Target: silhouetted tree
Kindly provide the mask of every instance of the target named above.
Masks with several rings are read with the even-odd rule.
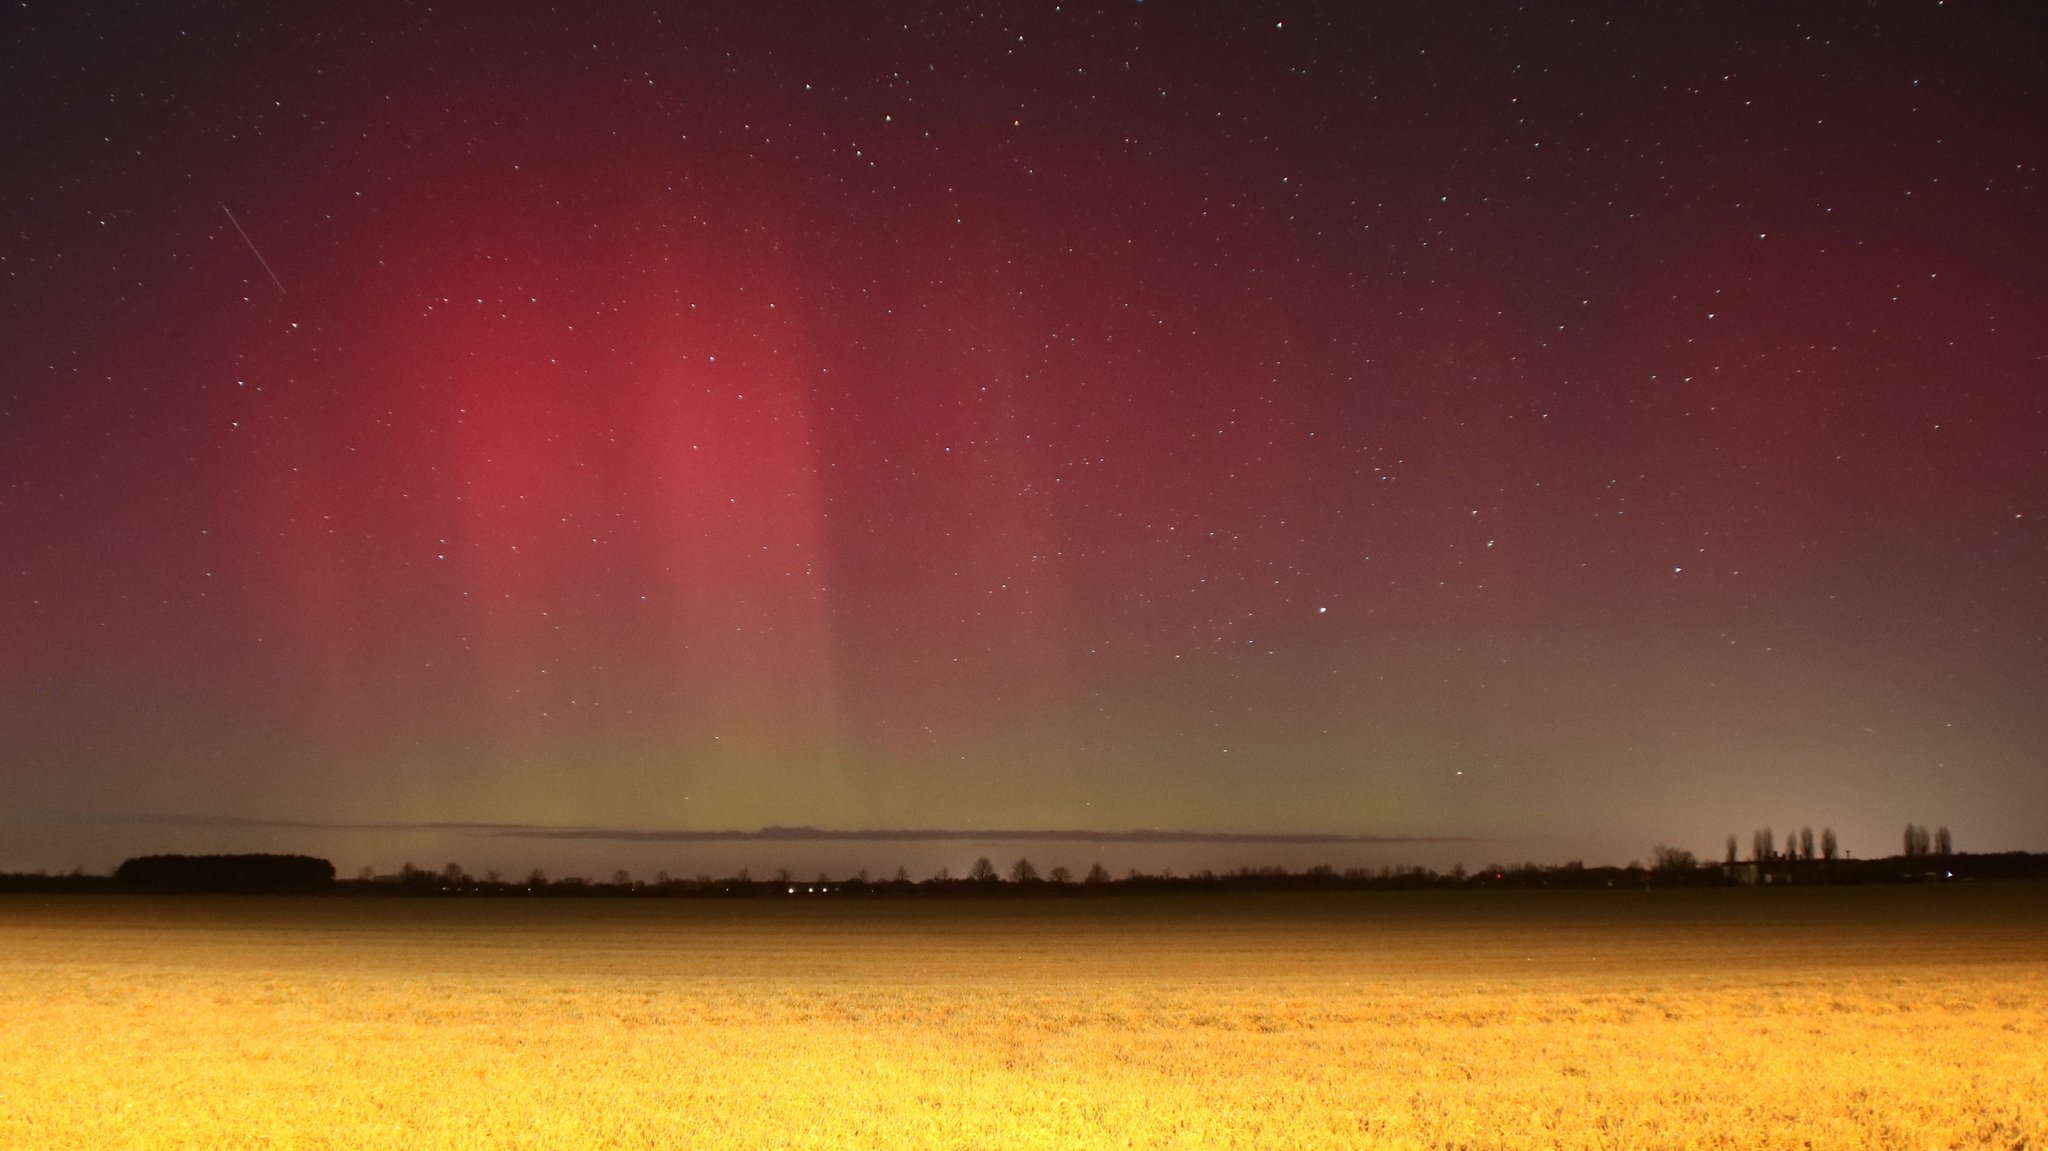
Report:
[[[532,888],[545,888],[548,884],[548,880],[543,870],[537,867],[528,874],[525,880],[525,886]]]
[[[1028,859],[1020,857],[1011,867],[1009,877],[1011,882],[1021,884],[1036,881],[1040,878],[1035,868]]]
[[[1909,858],[1927,855],[1930,849],[1930,838],[1925,826],[1908,823],[1903,834],[1903,854]]]
[[[1799,833],[1799,846],[1801,859],[1810,861],[1815,858],[1815,838],[1814,833],[1810,826],[1802,826]]]
[[[910,881],[909,873],[905,867],[899,866],[896,870],[892,878],[892,882],[901,883],[906,883]]]
[[[451,861],[443,867],[440,878],[444,886],[457,887],[466,885],[470,878],[466,872],[459,863]]]
[[[1110,882],[1111,878],[1110,874],[1100,862],[1095,862],[1091,866],[1084,879],[1084,883],[1092,885],[1101,885]]]
[[[1665,872],[1689,872],[1697,867],[1697,860],[1694,854],[1690,851],[1659,844],[1653,847],[1653,870]]]
[[[1752,846],[1752,858],[1759,863],[1769,863],[1775,855],[1775,846],[1774,835],[1771,828],[1765,827],[1757,830],[1753,833]]]
[[[968,878],[976,882],[996,882],[999,877],[996,870],[990,860],[986,857],[980,857],[971,866]]]
[[[1834,861],[1839,855],[1839,844],[1835,833],[1832,828],[1824,828],[1821,837],[1820,843],[1822,858],[1828,861]]]
[[[1051,882],[1062,885],[1071,883],[1073,878],[1071,871],[1066,866],[1054,866],[1049,873],[1049,878]]]
[[[1738,856],[1738,841],[1735,834],[1730,833],[1727,838],[1725,848],[1725,863],[1731,865],[1737,862]]]
[[[789,884],[793,879],[793,872],[788,867],[778,867],[775,872],[775,882],[783,884]]]
[[[433,873],[417,867],[409,861],[402,864],[398,877],[400,887],[408,891],[417,892],[430,891],[437,886],[438,877]]]
[[[1933,842],[1933,849],[1936,856],[1947,857],[1953,853],[1952,837],[1949,830],[1945,825],[1936,829]]]

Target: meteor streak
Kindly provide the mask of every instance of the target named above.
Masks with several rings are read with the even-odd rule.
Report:
[[[285,287],[246,231],[225,204],[220,205],[234,227],[264,269],[279,289],[281,295],[287,294]]]

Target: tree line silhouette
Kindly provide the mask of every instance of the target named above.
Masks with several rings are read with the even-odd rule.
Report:
[[[1616,866],[1495,864],[1471,871],[1460,863],[1447,870],[1401,865],[1345,868],[1319,865],[1300,871],[1268,866],[1188,873],[1130,871],[1116,878],[1098,861],[1078,878],[1064,865],[1042,872],[1026,857],[1004,869],[984,855],[957,878],[946,868],[916,881],[901,867],[884,879],[861,870],[849,876],[801,879],[786,867],[758,877],[746,868],[728,876],[674,877],[664,870],[645,880],[619,869],[606,880],[572,876],[552,879],[538,868],[517,879],[492,871],[476,876],[452,862],[435,871],[404,864],[396,873],[379,875],[366,867],[353,879],[338,879],[330,861],[302,855],[155,855],[128,859],[111,875],[0,874],[0,891],[396,895],[400,896],[753,898],[839,896],[902,897],[1081,897],[1139,892],[1397,890],[1424,889],[1697,887],[1769,884],[1853,884],[2048,877],[2048,853],[2015,852],[1976,854],[1954,852],[1949,830],[1907,826],[1900,855],[1857,860],[1839,855],[1831,828],[1816,838],[1809,827],[1789,836],[1782,851],[1769,827],[1753,833],[1749,859],[1736,859],[1736,837],[1730,835],[1722,863],[1702,863],[1691,851],[1656,845],[1649,862]]]

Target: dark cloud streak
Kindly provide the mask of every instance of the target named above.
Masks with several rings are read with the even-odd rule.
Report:
[[[645,830],[610,828],[529,828],[501,830],[495,833],[506,837],[666,842],[753,841],[786,842],[886,842],[1031,841],[1142,844],[1371,844],[1468,842],[1454,837],[1380,836],[1310,833],[1257,833],[1139,829],[1117,830],[1054,829],[958,829],[926,828],[837,830],[806,827],[765,827],[758,830]]]
[[[1275,833],[1150,829],[969,829],[945,828],[827,829],[805,826],[769,826],[753,830],[733,829],[632,828],[451,821],[415,822],[366,822],[262,819],[245,817],[143,813],[126,815],[73,817],[79,822],[140,824],[191,827],[337,831],[418,832],[462,832],[500,838],[634,842],[1056,842],[1135,844],[1353,845],[1488,842],[1472,837],[1319,833]]]

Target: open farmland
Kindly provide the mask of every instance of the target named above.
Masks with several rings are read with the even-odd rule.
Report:
[[[11,1148],[939,1147],[1415,1147],[2040,1148],[2048,1135],[2048,885],[2016,883],[1880,889],[1422,893],[957,901],[686,901],[0,897],[0,1146]]]

